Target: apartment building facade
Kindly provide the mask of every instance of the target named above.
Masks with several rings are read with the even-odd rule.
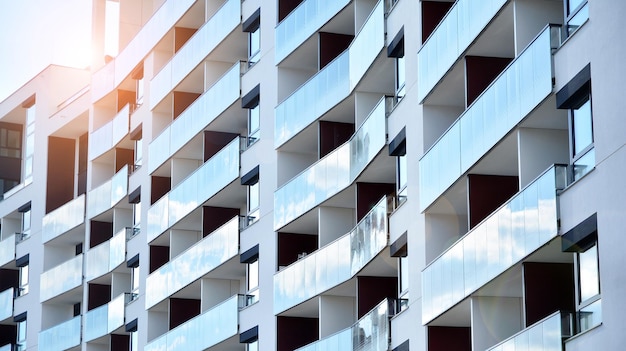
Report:
[[[50,66],[0,104],[0,351],[27,350],[303,350],[494,350],[620,350],[625,340],[621,316],[626,309],[622,296],[626,290],[619,239],[626,224],[626,190],[622,178],[626,156],[626,121],[621,115],[626,46],[618,35],[626,4],[605,0],[468,0],[446,1],[392,0],[94,0],[93,5],[94,62],[89,70]]]

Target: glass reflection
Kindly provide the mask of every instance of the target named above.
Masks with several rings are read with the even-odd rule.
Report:
[[[85,216],[85,194],[83,194],[64,205],[49,213],[43,217],[42,238],[43,243],[47,242],[83,223]]]
[[[349,279],[357,273],[379,253],[387,246],[387,198],[385,197],[378,202],[374,207],[357,225],[351,232],[311,254],[274,274],[274,310],[278,313],[321,293]]]
[[[47,351],[64,350],[69,349],[80,344],[81,332],[81,316],[77,316],[72,319],[40,332],[38,346],[40,351]]]
[[[83,272],[83,255],[81,254],[41,274],[40,279],[40,298],[42,302],[53,297],[77,287],[82,284]]]

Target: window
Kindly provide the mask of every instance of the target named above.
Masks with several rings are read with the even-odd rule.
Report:
[[[136,79],[136,106],[138,107],[142,105],[143,104],[144,90],[144,81],[143,74],[140,78]]]
[[[406,155],[401,155],[397,157],[397,178],[396,182],[397,186],[397,198],[399,204],[403,203],[407,197],[407,166],[408,168]]]
[[[586,22],[589,16],[588,11],[588,4],[586,0],[566,0],[565,4],[566,6],[565,10],[566,18],[566,31],[565,35],[568,36],[572,35],[580,26]]]
[[[403,56],[395,58],[395,98],[398,103],[401,100],[405,94],[405,60]]]
[[[593,134],[593,125],[592,118],[591,99],[587,98],[585,102],[580,106],[570,110],[571,137],[572,151],[573,181],[577,180],[594,168],[595,164],[595,158]]]
[[[398,258],[399,274],[398,280],[399,288],[398,311],[402,311],[408,306],[409,296],[409,274],[408,259],[408,255],[406,256],[402,256]]]
[[[17,332],[16,343],[16,351],[19,351],[26,350],[27,340],[27,323],[26,318],[23,319],[19,321],[16,321]]]
[[[246,265],[246,294],[244,300],[239,307],[243,308],[252,304],[256,303],[259,299],[259,246],[258,244],[253,247],[240,254],[240,263],[241,263]],[[246,343],[252,340],[247,338],[239,341],[243,343]]]
[[[137,202],[132,204],[133,210],[133,228],[139,228],[141,220],[141,200]]]
[[[26,295],[29,291],[29,265],[27,261],[24,265],[19,267],[19,287],[17,292],[17,296],[21,296]]]
[[[253,184],[248,186],[248,211],[247,215],[248,223],[246,224],[250,225],[254,223],[259,219],[259,214],[260,192],[259,181]]]
[[[29,201],[28,203],[20,207],[18,211],[21,215],[21,229],[19,234],[18,232],[16,238],[17,242],[21,242],[30,236],[31,224],[31,205]]]
[[[260,36],[260,7],[242,24],[243,31],[248,33],[248,67],[252,66],[258,62],[260,58],[260,45],[261,41]]]
[[[592,246],[576,254],[577,284],[578,320],[578,331],[582,332],[600,324],[602,317],[601,310],[600,287],[598,253],[598,248],[597,244],[593,244]]]
[[[140,266],[139,253],[131,258],[127,262],[127,266],[130,270],[131,276],[131,292],[128,297],[127,302],[128,303],[135,300],[138,296],[140,291]]]
[[[135,169],[139,169],[142,165],[143,147],[142,139],[136,139],[135,142],[134,148],[135,152],[135,158],[134,163]]]
[[[260,28],[257,27],[254,31],[249,32],[248,37],[248,60],[249,68],[255,64],[259,61],[260,55]]]
[[[139,350],[138,343],[138,334],[137,330],[133,330],[135,331],[130,331],[129,336],[129,351],[137,351]]]
[[[259,350],[258,345],[258,340],[256,340],[247,344],[246,345],[246,351],[257,351]]]
[[[248,126],[247,147],[253,144],[259,139],[260,129],[260,109],[258,104],[248,110]]]

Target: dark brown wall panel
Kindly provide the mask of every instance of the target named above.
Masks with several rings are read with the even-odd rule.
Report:
[[[230,133],[209,131],[204,131],[204,160],[205,162],[221,150],[229,143],[236,138],[240,135],[235,133]]]
[[[381,277],[359,276],[357,278],[357,288],[358,292],[357,301],[357,310],[358,318],[362,317],[386,298],[394,299],[398,296],[397,288],[398,284],[397,277]]]
[[[94,221],[90,221],[90,248],[91,248],[109,240],[113,235],[113,223],[108,222]]]
[[[278,22],[282,21],[285,17],[299,5],[303,0],[278,0]]]
[[[526,325],[531,325],[535,323],[556,311],[573,311],[575,306],[574,287],[574,269],[573,264],[563,263],[548,263],[526,262],[523,264],[524,276],[524,286]]]
[[[130,104],[134,104],[136,101],[136,92],[134,91],[122,90],[117,90],[118,95],[117,100],[117,110],[118,112],[125,106],[130,103]]]
[[[88,132],[79,137],[78,162],[78,177],[77,181],[78,185],[77,194],[79,195],[87,193],[87,179],[88,157]]]
[[[115,148],[115,171],[116,173],[127,164],[130,165],[134,164],[134,150],[131,149]]]
[[[422,43],[425,42],[428,37],[434,30],[454,3],[454,2],[423,1],[422,1]]]
[[[348,48],[350,44],[354,37],[353,35],[349,35],[333,33],[323,32],[319,32],[319,46],[320,50],[319,63],[319,69],[323,68],[340,54]]]
[[[448,351],[452,350],[457,351],[471,351],[471,329],[468,327],[456,327],[428,326],[428,351]]]
[[[150,246],[150,260],[149,273],[151,273],[169,261],[169,247],[165,246]]]
[[[88,284],[88,292],[89,296],[88,305],[88,310],[91,310],[106,304],[111,301],[111,285],[93,284]]]
[[[50,212],[71,200],[74,198],[75,150],[75,139],[70,139],[50,136],[48,139],[49,146],[48,151],[46,201],[46,213]]]
[[[175,40],[174,51],[175,53],[196,33],[197,29],[193,28],[179,27],[175,27]]]
[[[115,351],[129,351],[129,347],[130,343],[129,335],[113,334],[111,334],[111,346],[110,350]]]
[[[349,140],[354,133],[354,124],[324,121],[319,121],[319,157],[321,158],[331,152],[344,143]]]
[[[239,215],[240,210],[237,208],[230,208],[216,207],[205,206],[203,209],[203,237],[210,234],[230,220],[234,217]]]
[[[189,320],[194,317],[199,315],[201,311],[201,307],[200,300],[190,299],[170,298],[170,312],[169,329],[171,330]]]
[[[151,179],[151,205],[160,199],[160,198],[171,190],[171,177],[165,177],[153,176]]]
[[[467,85],[466,89],[467,95],[467,106],[469,106],[505,68],[512,60],[511,58],[486,57],[476,56],[466,56],[465,59],[467,80],[466,78]]]
[[[298,254],[305,252],[309,254],[318,249],[318,236],[314,235],[300,234],[286,233],[278,232],[278,266],[286,266],[298,260]]]
[[[292,351],[302,346],[318,340],[319,330],[319,318],[309,318],[293,317],[277,316],[277,351]]]
[[[173,94],[173,102],[174,100],[173,109],[173,118],[175,119],[189,106],[202,94],[188,92],[184,92],[174,91]]]
[[[367,183],[359,182],[357,185],[357,221],[360,221],[373,207],[384,195],[394,194],[395,190],[395,184],[379,183]]]
[[[17,288],[19,284],[19,271],[11,269],[0,269],[0,291],[4,291],[12,287]]]
[[[518,177],[514,176],[483,175],[477,174],[469,174],[468,179],[469,215],[470,229],[474,227],[518,192]]]
[[[17,336],[17,326],[15,325],[0,325],[0,345],[15,344]]]

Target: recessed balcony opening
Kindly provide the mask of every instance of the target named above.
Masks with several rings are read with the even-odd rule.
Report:
[[[358,29],[362,25],[362,21],[358,28],[355,25],[355,3],[348,5],[323,26],[300,45],[283,60],[278,67],[278,71],[279,101],[284,100],[294,91],[346,50],[352,42]],[[364,2],[361,5],[365,7]]]

